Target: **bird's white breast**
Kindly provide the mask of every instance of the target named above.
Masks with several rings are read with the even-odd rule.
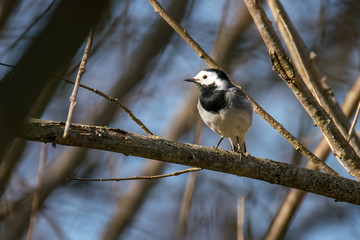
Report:
[[[218,112],[220,113],[212,113],[204,110],[199,101],[197,105],[200,116],[208,127],[218,134],[224,137],[228,138],[232,138],[238,136],[246,135],[246,133],[250,127],[252,120],[252,109],[249,113],[249,108],[238,109],[236,108],[223,109]],[[248,101],[247,99],[244,101]]]

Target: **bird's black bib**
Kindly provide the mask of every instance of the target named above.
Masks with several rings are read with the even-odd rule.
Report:
[[[215,90],[216,88],[215,84],[211,84],[213,85],[204,86],[200,86],[201,93],[200,98],[200,103],[201,105],[205,110],[215,114],[219,113],[219,111],[225,107],[227,103],[225,95],[227,91],[221,90]]]

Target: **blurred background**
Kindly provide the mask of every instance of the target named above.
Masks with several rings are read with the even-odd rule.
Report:
[[[39,207],[32,239],[236,239],[238,197],[244,197],[244,226],[245,239],[262,239],[289,189],[278,185],[206,170],[152,181],[86,182],[65,181],[66,177],[102,178],[160,174],[181,170],[187,167],[109,152],[33,142],[16,139],[9,150],[10,154],[0,166],[1,183],[0,224],[2,239],[25,238],[28,229],[32,195],[37,184],[39,160],[46,152],[46,162]],[[90,54],[81,83],[97,89],[117,98],[135,114],[153,133],[165,138],[208,146],[215,146],[220,138],[199,121],[196,104],[199,92],[196,86],[185,83],[183,79],[191,77],[207,66],[185,42],[170,29],[145,0],[113,0],[107,4],[96,25]],[[320,133],[290,90],[272,69],[268,53],[243,1],[231,0],[173,0],[160,2],[169,12],[190,34],[259,104],[312,150],[322,137]],[[360,4],[358,0],[282,1],[291,19],[309,49],[317,54],[316,60],[340,104],[358,77],[360,68]],[[359,239],[360,210],[358,206],[311,194],[307,194],[292,221],[284,239]],[[15,66],[49,22],[62,1],[48,0],[0,1],[0,63]],[[103,125],[141,134],[145,134],[126,114],[114,104],[80,87],[72,122],[86,124]],[[258,115],[254,114],[253,123],[246,139],[247,149],[251,155],[303,166],[307,163],[280,135]],[[56,121],[66,121],[73,86],[61,81],[50,90],[43,89],[43,98],[29,116]],[[66,78],[75,80],[86,42],[86,37],[63,73]],[[350,177],[331,155],[326,162],[345,177]],[[6,77],[12,67],[0,65],[0,78]],[[230,151],[229,142],[225,139],[220,146]],[[264,3],[269,18],[271,13]]]

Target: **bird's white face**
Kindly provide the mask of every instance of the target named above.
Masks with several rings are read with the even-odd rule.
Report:
[[[216,88],[219,90],[225,90],[227,86],[227,82],[219,77],[217,73],[215,72],[210,71],[202,70],[193,78],[195,81],[197,83],[203,86],[208,86],[214,84],[218,87]]]

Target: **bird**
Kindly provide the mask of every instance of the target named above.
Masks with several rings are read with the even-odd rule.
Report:
[[[183,80],[185,81],[195,83],[199,88],[201,93],[197,103],[198,112],[203,121],[210,129],[221,137],[216,147],[216,150],[224,138],[228,138],[231,145],[232,151],[242,154],[246,153],[245,137],[252,123],[253,108],[251,103],[243,91],[232,83],[226,74],[226,73],[221,70],[213,68],[201,70],[195,77]]]

